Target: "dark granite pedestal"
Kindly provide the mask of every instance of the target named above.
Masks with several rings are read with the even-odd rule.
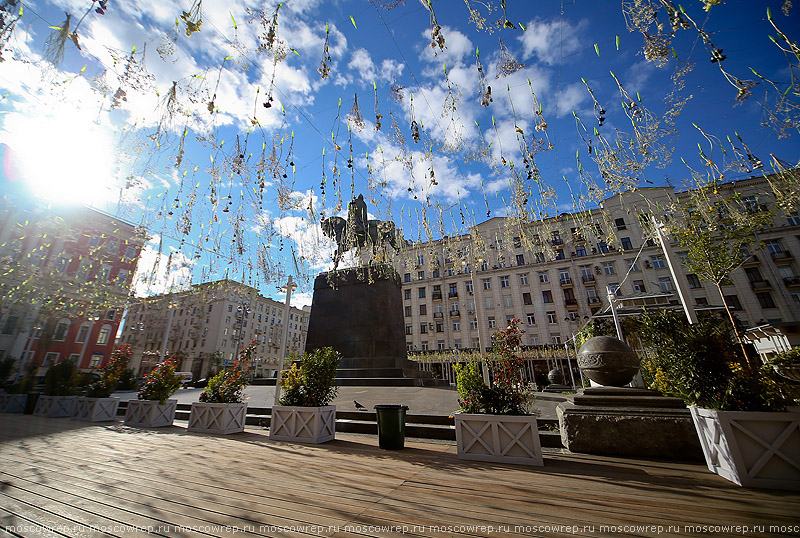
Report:
[[[306,351],[328,346],[332,347],[343,355],[337,374],[337,386],[435,386],[447,383],[432,378],[429,372],[420,371],[416,363],[407,359],[407,355],[403,319],[403,303],[399,275],[389,266],[380,265],[361,268],[344,269],[331,274],[323,273],[315,278],[314,293],[306,343]]]
[[[704,461],[703,454],[690,413],[683,401],[677,398],[665,397],[656,391],[621,387],[591,387],[572,397],[572,403],[560,404],[557,408],[563,446],[574,452],[602,455],[652,458],[685,461]]]

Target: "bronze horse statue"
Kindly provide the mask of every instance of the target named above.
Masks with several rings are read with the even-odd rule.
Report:
[[[370,220],[367,215],[367,208],[362,195],[360,195],[348,204],[348,217],[345,221],[343,217],[334,216],[324,219],[321,223],[323,234],[336,242],[337,248],[334,254],[334,270],[336,268],[343,255],[354,247],[361,249],[368,246],[372,248],[373,256],[384,246],[391,246],[395,251],[399,250],[397,239],[397,230],[394,223],[390,221]]]

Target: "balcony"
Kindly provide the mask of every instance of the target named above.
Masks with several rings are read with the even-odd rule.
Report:
[[[595,276],[591,274],[584,274],[583,276],[582,274],[582,279],[583,283],[590,285],[592,285],[595,281]]]
[[[572,298],[574,299],[565,299],[565,304],[568,310],[576,310],[578,306],[578,302],[577,299]]]
[[[758,280],[756,281],[752,281],[751,280],[750,285],[753,290],[761,290],[770,289],[771,285],[768,280]]]
[[[560,237],[556,237],[552,239],[552,245],[556,246],[563,245],[563,239],[560,238]]]
[[[784,251],[774,252],[770,252],[770,254],[773,260],[782,260],[791,259],[792,257],[791,252],[786,250],[782,250]]]
[[[435,320],[436,319],[443,319],[444,315],[444,313],[442,312],[434,312],[433,316]]]
[[[461,317],[460,316],[460,311],[456,310],[450,310],[450,317],[457,318]]]
[[[449,293],[448,294],[448,298],[451,299],[459,297],[457,292],[451,292]]]
[[[443,295],[442,292],[438,292],[434,291],[433,293],[432,291],[432,299],[435,301],[440,301],[443,299]]]
[[[573,285],[573,280],[569,277],[565,277],[567,278],[562,277],[561,279],[560,277],[560,284],[562,287],[571,286]]]
[[[759,259],[757,255],[754,254],[750,256],[743,263],[744,266],[752,265],[757,264],[759,263]]]
[[[796,287],[800,287],[800,277],[796,276],[792,276],[794,277],[784,277],[783,280],[786,287],[792,288]]]
[[[601,304],[601,300],[599,296],[594,295],[590,295],[589,297],[588,295],[588,303],[591,305]]]

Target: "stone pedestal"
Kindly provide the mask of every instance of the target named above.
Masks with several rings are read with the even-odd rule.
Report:
[[[607,387],[593,387],[575,395],[571,403],[560,404],[557,409],[563,446],[573,452],[601,455],[650,458],[685,461],[703,461],[703,453],[689,411],[681,399],[665,397],[656,391],[629,388]]]
[[[400,278],[391,266],[379,265],[362,268],[355,268],[320,274],[315,280],[314,293],[306,343],[306,351],[328,346],[332,347],[342,355],[337,376],[337,385],[368,386],[428,386],[439,384],[426,372],[420,371],[417,364],[407,359],[407,355],[403,319],[403,305]]]

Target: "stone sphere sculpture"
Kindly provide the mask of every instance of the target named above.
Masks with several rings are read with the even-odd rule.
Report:
[[[638,371],[640,366],[640,360],[637,354],[625,343],[619,339],[607,336],[598,336],[590,339],[583,344],[578,353],[577,363],[584,375],[597,384],[605,386],[620,387],[624,386],[631,382]]]
[[[550,370],[547,376],[551,384],[559,385],[563,385],[565,381],[564,375],[559,368],[554,368]]]

